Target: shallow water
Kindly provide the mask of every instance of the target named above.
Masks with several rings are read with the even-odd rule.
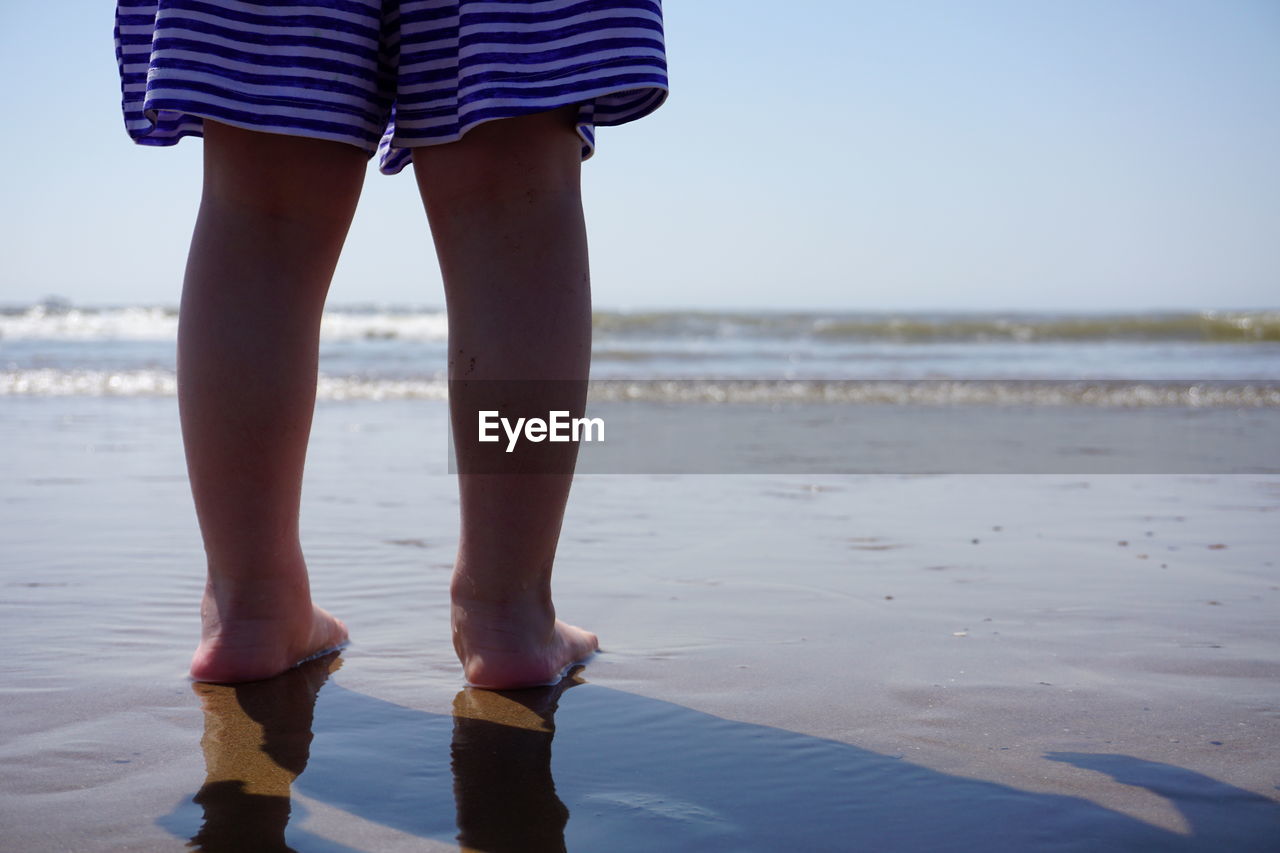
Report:
[[[1270,476],[583,476],[575,487],[556,574],[559,613],[599,631],[605,650],[559,689],[500,694],[465,689],[448,641],[447,582],[455,542],[456,494],[444,468],[445,428],[442,403],[330,403],[319,407],[304,495],[303,527],[317,598],[349,622],[355,642],[336,660],[317,661],[285,678],[241,688],[194,686],[183,675],[196,633],[201,557],[171,398],[5,400],[0,438],[13,451],[0,458],[0,616],[9,642],[0,669],[0,847],[25,850],[226,849],[287,844],[298,850],[522,849],[1267,850],[1280,832],[1276,771],[1280,734],[1280,678],[1274,628],[1280,578],[1275,562],[1280,481]]]
[[[1128,757],[1055,752],[1047,759],[1087,768],[1163,795],[1188,815],[1191,837],[1148,824],[1077,797],[1024,791],[1004,785],[945,774],[838,741],[725,719],[669,703],[568,679],[557,688],[501,693],[463,689],[454,700],[451,716],[425,713],[331,685],[323,686],[325,668],[317,666],[259,686],[197,688],[205,713],[204,753],[208,775],[199,792],[159,820],[164,828],[206,850],[235,850],[270,837],[300,849],[325,849],[330,840],[302,828],[310,820],[306,807],[288,807],[291,794],[340,810],[400,836],[452,841],[477,850],[828,849],[1094,849],[1081,838],[1105,838],[1110,848],[1197,849],[1208,840],[1246,847],[1276,819],[1277,803],[1174,766]]]

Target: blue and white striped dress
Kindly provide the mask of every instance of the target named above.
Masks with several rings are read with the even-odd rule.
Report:
[[[185,136],[201,135],[205,118],[256,130],[348,142],[380,156],[380,171],[393,175],[410,163],[412,147],[454,141],[482,122],[578,104],[584,160],[594,151],[594,126],[621,124],[651,113],[667,96],[667,82],[660,0],[295,0],[117,0],[115,35],[126,129],[138,144],[168,146]]]

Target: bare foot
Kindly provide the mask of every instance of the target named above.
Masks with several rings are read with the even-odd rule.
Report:
[[[568,667],[587,658],[600,647],[595,634],[556,619],[551,604],[505,603],[480,602],[454,595],[452,610],[453,642],[469,685],[491,689],[512,689],[556,684]]]
[[[341,647],[348,639],[347,626],[326,611],[311,604],[308,596],[281,596],[273,603],[268,595],[260,595],[248,606],[220,605],[211,591],[207,590],[201,605],[202,637],[191,664],[191,677],[199,682],[236,683],[270,678],[320,654]]]

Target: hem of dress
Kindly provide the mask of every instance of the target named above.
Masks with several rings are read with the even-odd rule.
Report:
[[[148,105],[142,110],[143,117],[150,125],[144,128],[125,128],[136,144],[160,147],[176,145],[181,139],[189,137],[204,138],[203,124],[205,120],[211,120],[237,128],[271,134],[343,143],[359,149],[370,159],[377,154],[378,145],[354,141],[350,135],[320,129],[290,128],[255,123],[231,117],[219,112],[216,107],[173,109]],[[170,131],[161,130],[160,113],[168,113],[176,117],[177,128]]]
[[[597,91],[590,90],[567,99],[562,103],[540,104],[522,109],[517,104],[502,114],[488,116],[465,124],[455,133],[435,138],[402,140],[398,131],[380,145],[383,152],[379,168],[383,174],[396,175],[412,162],[412,149],[431,147],[459,141],[471,130],[492,121],[537,114],[576,105],[580,108],[575,128],[582,141],[582,162],[589,160],[594,155],[596,146],[594,129],[599,126],[617,126],[641,119],[657,110],[666,101],[669,94],[668,86],[656,85],[641,86],[607,87]],[[649,91],[651,99],[640,108],[619,117],[612,117],[602,120],[596,117],[598,100],[614,94]]]

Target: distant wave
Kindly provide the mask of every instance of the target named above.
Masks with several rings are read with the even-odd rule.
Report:
[[[723,380],[601,380],[591,382],[591,399],[600,402],[640,402],[682,404],[836,404],[931,406],[990,406],[1159,408],[1280,408],[1280,383],[1237,381],[1019,380],[861,380],[727,379]],[[95,371],[40,368],[0,371],[0,396],[170,397],[176,394],[176,375],[170,370]],[[319,400],[447,400],[447,385],[443,377],[390,378],[320,375],[316,394]]]
[[[1104,342],[1109,341],[1211,343],[1280,342],[1280,311],[1223,311],[1105,314],[1014,313],[839,313],[807,312],[638,312],[600,311],[593,316],[596,335],[603,340],[656,339],[671,341],[747,339],[825,343],[891,342],[915,343],[946,342]],[[0,307],[0,340],[133,341],[173,340],[177,329],[177,309],[157,306],[80,307],[55,299],[36,304]],[[326,310],[320,333],[323,341],[386,340],[442,342],[448,337],[444,311],[411,307],[349,306]]]
[[[591,399],[602,401],[646,401],[668,403],[759,404],[829,404],[959,406],[1074,406],[1140,408],[1172,407],[1183,408],[1280,408],[1280,383],[1225,381],[1039,380],[896,380],[730,379],[726,380],[615,380],[592,383]]]
[[[75,307],[59,302],[46,302],[30,306],[11,306],[0,308],[0,340],[101,341],[163,341],[176,339],[178,323],[177,309],[172,307],[148,306],[102,307]],[[443,341],[447,339],[447,321],[442,310],[404,308],[399,309],[350,308],[326,311],[322,319],[321,340],[328,341],[391,339],[413,341]]]
[[[1106,314],[925,313],[703,313],[695,312],[597,313],[594,319],[596,332],[620,337],[695,338],[756,337],[786,340],[805,339],[835,342],[1066,342],[1070,341],[1280,342],[1280,311],[1252,311],[1230,312],[1205,311],[1181,313]]]

